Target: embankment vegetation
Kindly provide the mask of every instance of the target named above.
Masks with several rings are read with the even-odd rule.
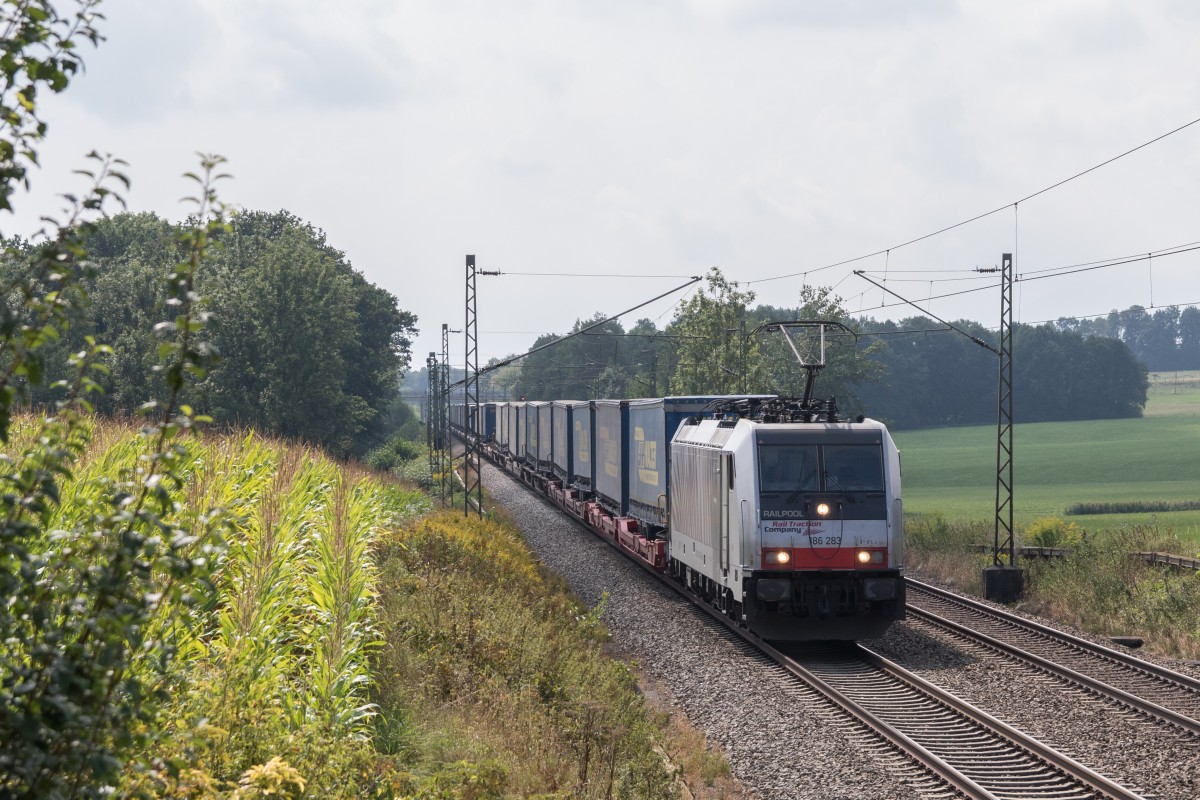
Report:
[[[1063,520],[1036,520],[1030,527],[1036,535],[1030,543],[1069,547],[1069,554],[1063,558],[1023,559],[1019,565],[1026,570],[1026,591],[1019,608],[1104,636],[1133,635],[1145,637],[1147,648],[1160,654],[1191,659],[1200,658],[1200,572],[1151,564],[1132,554],[1149,551],[1187,552],[1187,545],[1168,529],[1142,525],[1105,530],[1092,535]],[[934,515],[906,520],[908,566],[914,571],[971,593],[981,594],[982,569],[991,563],[991,554],[976,552],[975,545],[991,545],[993,533],[990,523],[950,522]],[[1026,531],[1021,531],[1021,542],[1026,541]]]
[[[126,676],[102,705],[75,723],[112,715],[103,735],[91,742],[110,765],[96,773],[53,749],[20,736],[17,727],[51,711],[22,701],[8,707],[0,760],[38,767],[12,770],[0,785],[10,796],[102,796],[107,782],[119,796],[231,798],[263,797],[272,786],[279,797],[671,797],[675,780],[661,749],[669,746],[665,720],[645,707],[629,665],[607,657],[599,609],[581,608],[560,581],[542,571],[512,524],[464,517],[460,511],[433,513],[426,495],[386,474],[334,462],[314,448],[256,436],[207,434],[184,438],[163,524],[177,530],[209,519],[208,533],[181,548],[193,567],[188,575],[151,574],[137,598],[147,609],[140,653],[129,638],[107,637],[106,644],[123,651]],[[136,424],[88,417],[77,428],[82,447],[47,519],[48,530],[88,532],[87,521],[114,477],[134,471],[147,446]],[[30,542],[49,572],[95,568],[96,551],[68,564],[55,549],[78,539],[48,532]],[[5,655],[4,678],[47,637],[81,635],[77,622],[58,616]],[[35,446],[42,429],[37,417],[19,416],[9,446],[17,451]],[[41,586],[50,603],[70,604],[54,584]]]

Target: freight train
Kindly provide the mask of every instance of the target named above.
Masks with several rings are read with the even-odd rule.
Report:
[[[765,396],[696,396],[643,399],[558,400],[551,402],[503,402],[451,406],[451,424],[458,436],[476,439],[483,454],[650,570],[685,587],[700,602],[709,604],[761,638],[772,641],[876,638],[905,613],[904,545],[899,453],[884,424],[861,417],[849,421],[838,416],[835,402]]]

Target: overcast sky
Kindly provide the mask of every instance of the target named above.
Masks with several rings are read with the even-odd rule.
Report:
[[[464,254],[477,254],[479,268],[509,272],[689,276],[715,265],[741,283],[801,272],[795,277],[749,284],[763,302],[794,305],[804,281],[834,286],[850,310],[897,318],[917,313],[909,307],[878,309],[883,294],[849,271],[889,272],[889,288],[918,300],[976,284],[927,281],[970,274],[910,272],[994,266],[1003,252],[1016,252],[1018,273],[1155,251],[1200,240],[1200,123],[1069,184],[973,224],[860,262],[817,272],[821,266],[886,249],[1012,202],[1200,117],[1200,4],[1189,0],[1021,0],[962,2],[951,0],[506,0],[106,0],[103,46],[87,56],[87,74],[43,108],[51,131],[30,196],[19,197],[17,217],[0,217],[3,234],[32,232],[92,148],[130,161],[129,207],[179,220],[195,150],[224,154],[236,179],[223,188],[223,198],[247,209],[288,210],[321,229],[353,265],[421,318],[414,367],[440,345],[440,324],[463,327]],[[478,281],[482,359],[526,349],[538,333],[567,331],[577,318],[623,310],[683,282],[684,277],[598,279],[507,275]],[[1018,286],[1018,317],[1031,322],[1126,307],[1200,302],[1199,251]],[[932,301],[933,314],[997,324],[999,300],[995,290]],[[676,294],[626,318],[671,319]],[[461,363],[462,339],[454,337],[451,361]]]

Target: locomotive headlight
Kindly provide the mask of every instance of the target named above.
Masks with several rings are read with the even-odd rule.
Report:
[[[857,561],[861,564],[873,564],[878,565],[884,563],[884,552],[879,550],[861,550],[856,553]]]
[[[828,516],[831,510],[829,504],[821,502],[816,507],[816,512],[819,516],[824,517]]]
[[[785,564],[789,563],[790,559],[790,553],[786,550],[780,550],[775,555],[776,562],[780,564]]]

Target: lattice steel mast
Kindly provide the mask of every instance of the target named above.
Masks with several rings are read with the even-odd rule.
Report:
[[[440,403],[440,381],[437,357],[436,352],[430,352],[427,361],[427,396],[425,412],[425,422],[427,437],[427,448],[429,463],[429,470],[431,483],[440,465],[440,447],[439,434],[437,426],[437,409]]]
[[[465,374],[464,423],[470,433],[466,438],[464,464],[464,515],[469,515],[473,496],[478,515],[482,517],[482,495],[480,453],[481,418],[484,412],[479,403],[478,382],[478,343],[476,273],[475,255],[466,255],[466,300],[464,333],[465,341]]]
[[[450,384],[449,379],[450,368],[449,355],[449,336],[451,332],[448,325],[444,323],[442,329],[441,399],[439,405],[439,431],[442,443],[440,451],[441,495],[444,505],[448,496],[452,499],[453,489],[453,480],[450,474],[452,467],[451,441],[449,427]]]
[[[997,429],[997,467],[993,562],[995,566],[1003,566],[1002,553],[1007,550],[1007,565],[1015,568],[1017,559],[1013,526],[1014,507],[1013,502],[1013,370],[1012,347],[1012,254],[1003,254],[1001,265],[1001,311],[1000,316]]]
[[[1001,285],[997,410],[997,457],[993,551],[993,564],[983,570],[983,586],[985,599],[1001,602],[1012,602],[1019,599],[1023,591],[1023,573],[1017,564],[1017,553],[1014,528],[1014,439],[1013,324],[1013,255],[1008,253],[1002,255],[1000,268],[977,270],[981,272],[1001,272]]]

